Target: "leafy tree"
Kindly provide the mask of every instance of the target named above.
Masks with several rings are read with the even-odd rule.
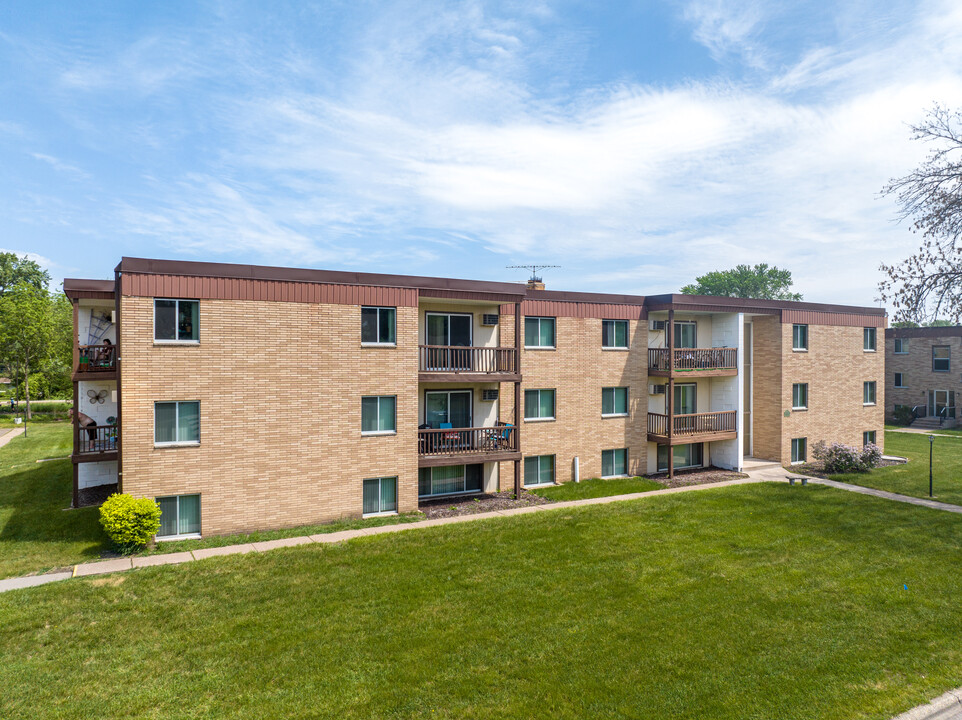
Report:
[[[896,321],[891,324],[893,328],[908,328],[931,327],[952,327],[956,324],[951,321],[943,319],[935,319],[935,320],[924,322],[920,324],[914,321],[908,320]]]
[[[50,357],[54,300],[45,288],[40,289],[25,281],[21,281],[0,298],[0,354],[8,366],[13,368],[25,379],[30,377],[31,370],[37,368]],[[30,399],[30,383],[25,381],[26,418],[31,420]]]
[[[751,267],[743,263],[730,270],[710,272],[697,278],[695,283],[684,286],[680,292],[688,294],[748,298],[756,298],[780,300],[802,300],[802,294],[790,291],[793,282],[790,270],[784,270],[762,263]]]
[[[895,196],[900,206],[899,220],[911,220],[911,229],[922,236],[922,245],[917,252],[898,264],[880,266],[887,277],[879,285],[881,298],[894,306],[897,320],[921,320],[945,314],[957,322],[962,316],[962,248],[958,245],[962,232],[962,113],[936,105],[921,124],[912,126],[913,139],[932,144],[932,149],[923,163],[908,175],[891,180],[882,193]]]
[[[24,282],[38,289],[45,290],[50,282],[50,276],[48,272],[40,267],[40,265],[26,256],[19,257],[14,253],[3,251],[0,255],[0,297],[20,283]]]

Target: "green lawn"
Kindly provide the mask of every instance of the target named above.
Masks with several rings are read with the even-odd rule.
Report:
[[[903,465],[888,466],[865,473],[834,474],[831,479],[917,497],[928,497],[929,443],[926,435],[891,432],[885,432],[885,454],[908,457],[909,462]],[[933,448],[933,482],[935,499],[944,502],[962,505],[962,439],[936,437]]]
[[[540,488],[531,490],[532,493],[557,501],[562,501],[611,496],[624,494],[645,492],[665,488],[661,484],[643,477],[603,479],[596,478],[584,480],[579,483],[568,482],[551,487]]]
[[[962,611],[958,603],[957,569],[962,563],[962,517],[825,488],[764,484],[648,498],[636,501],[424,529],[329,546],[309,546],[54,584],[0,595],[0,717],[476,718],[888,718],[962,683]]]

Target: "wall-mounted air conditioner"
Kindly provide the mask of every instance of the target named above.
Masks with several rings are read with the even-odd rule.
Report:
[[[662,395],[666,393],[666,384],[650,384],[648,387],[650,395]]]
[[[497,401],[499,396],[499,389],[483,389],[481,395],[482,401],[490,402]]]
[[[666,327],[666,320],[649,320],[649,331],[665,331]]]
[[[497,326],[499,322],[499,316],[496,314],[482,314],[481,326]]]

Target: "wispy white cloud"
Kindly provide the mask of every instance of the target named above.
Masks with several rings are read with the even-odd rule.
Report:
[[[63,161],[55,157],[41,153],[30,153],[31,157],[48,165],[60,173],[82,180],[90,179],[91,176],[76,166]]]

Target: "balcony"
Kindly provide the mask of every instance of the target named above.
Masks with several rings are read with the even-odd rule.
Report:
[[[665,348],[648,348],[649,376],[669,376],[669,356],[673,358],[673,369],[675,374],[684,374],[690,377],[732,376],[737,374],[737,348],[676,348],[672,350]]]
[[[78,363],[74,379],[116,379],[116,346],[104,344],[102,345],[82,345],[78,347]]]
[[[426,382],[448,381],[455,382],[513,382],[521,380],[518,373],[517,354],[514,347],[487,347],[419,345],[419,381]]]
[[[732,439],[737,438],[737,411],[719,411],[714,412],[676,415],[672,416],[672,433],[670,438],[668,432],[668,415],[648,412],[648,440],[661,444],[674,445]]]
[[[519,460],[521,456],[518,450],[518,432],[516,427],[502,424],[494,427],[434,429],[418,429],[418,442],[419,467],[442,466],[455,464]]]
[[[75,447],[76,451],[73,455],[73,463],[117,460],[117,444],[118,434],[116,425],[98,425],[92,428],[78,427]]]

